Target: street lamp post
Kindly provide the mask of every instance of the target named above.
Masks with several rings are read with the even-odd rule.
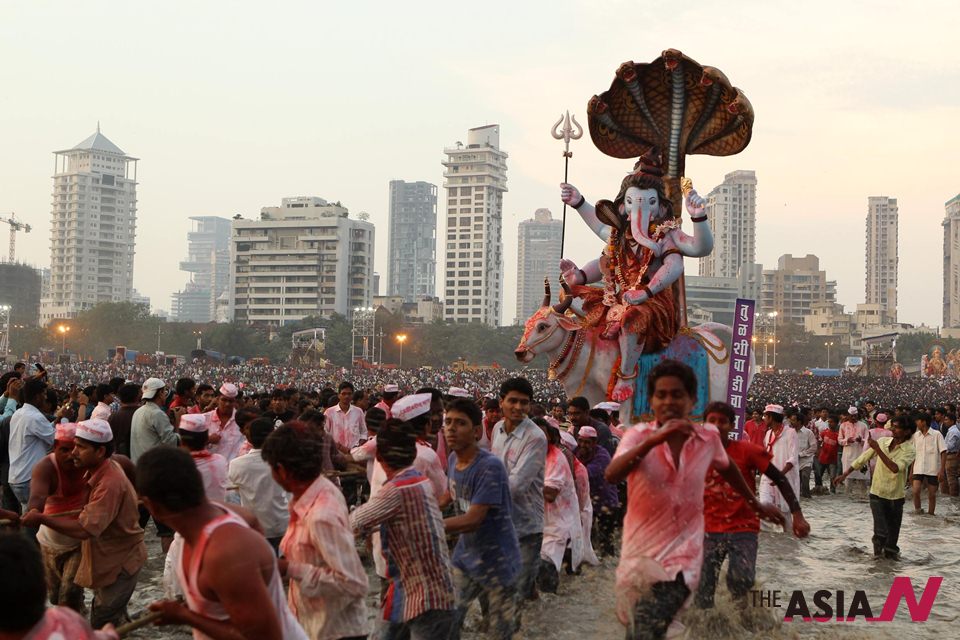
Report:
[[[776,336],[777,328],[777,322],[778,312],[774,311],[769,313],[769,317],[773,319],[773,336],[772,340],[773,344],[773,356],[772,367],[776,370],[776,350],[777,340]]]
[[[402,364],[403,346],[407,339],[407,334],[398,334],[396,337],[397,342],[398,342],[400,347],[399,354],[399,359],[398,368],[402,369]]]
[[[827,349],[827,363],[826,368],[830,369],[830,351],[831,347],[835,344],[831,341],[825,343],[825,345]]]
[[[66,334],[70,331],[70,327],[62,324],[58,326],[58,330],[61,335],[62,339],[62,355],[66,355],[65,348],[65,344]]]
[[[202,350],[202,331],[200,330],[194,330],[193,333],[197,338],[197,350]]]

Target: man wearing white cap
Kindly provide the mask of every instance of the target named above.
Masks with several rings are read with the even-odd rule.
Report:
[[[448,399],[457,398],[473,399],[473,395],[466,389],[461,387],[451,386],[448,390],[446,395]]]
[[[173,425],[162,407],[167,396],[167,389],[163,380],[156,378],[149,378],[142,384],[142,397],[145,403],[134,413],[131,423],[130,448],[131,458],[135,464],[141,454],[158,445],[175,445],[179,442]]]
[[[420,436],[416,444],[416,457],[412,466],[422,475],[428,479],[435,500],[439,502],[440,497],[446,493],[447,480],[442,463],[434,450]],[[414,394],[398,399],[393,405],[393,419],[411,423],[418,434],[422,432],[428,422],[432,398],[431,394]],[[377,575],[385,580],[389,577],[386,558],[382,551],[379,532],[375,531],[372,536],[374,561]],[[377,451],[377,441],[375,436],[351,450],[351,458],[357,462],[366,462],[375,458]],[[373,466],[373,470],[370,480],[370,499],[376,496],[387,481],[387,473],[378,460]]]
[[[226,382],[221,385],[217,399],[217,404],[216,408],[202,415],[207,417],[209,428],[208,438],[210,450],[223,456],[227,464],[239,455],[245,439],[235,420],[237,399],[239,392],[237,386],[232,383]]]
[[[392,415],[391,411],[394,404],[397,400],[399,395],[399,387],[395,384],[386,384],[383,388],[383,398],[374,406],[383,410],[386,415],[386,419],[390,419]]]
[[[781,405],[770,404],[765,407],[763,419],[768,428],[764,440],[764,449],[773,456],[771,462],[786,477],[795,495],[799,495],[799,448],[797,431],[784,425],[785,410]],[[783,531],[792,531],[793,521],[790,504],[770,478],[765,475],[761,477],[758,499],[761,503],[773,505],[779,509],[784,516],[785,521]],[[779,526],[761,522],[761,527],[767,530],[779,530]]]
[[[84,470],[77,468],[72,459],[72,454],[75,444],[76,425],[72,423],[61,423],[56,426],[54,450],[35,466],[32,474],[30,500],[26,511],[34,510],[50,515],[78,512],[86,504],[87,490]],[[81,557],[80,540],[67,536],[45,526],[40,526],[36,539],[40,544],[47,579],[48,595],[51,604],[66,606],[79,612],[83,611],[83,588],[76,585],[75,580]],[[77,515],[64,515],[58,517],[77,519]]]
[[[203,480],[204,488],[207,499],[213,502],[224,502],[226,498],[227,476],[228,464],[224,457],[207,449],[209,430],[209,419],[207,414],[188,414],[180,417],[180,447],[190,453]]]
[[[31,510],[22,520],[26,526],[44,525],[58,532],[81,540],[81,561],[75,578],[78,585],[93,589],[94,593],[91,621],[92,627],[99,628],[108,623],[117,624],[126,617],[126,606],[136,586],[138,576],[147,556],[139,520],[137,494],[120,465],[113,458],[113,435],[108,423],[104,420],[93,419],[77,423],[75,448],[72,455],[75,465],[86,472],[89,497],[77,520],[51,516]]]

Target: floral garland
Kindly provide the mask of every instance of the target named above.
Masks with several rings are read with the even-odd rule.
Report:
[[[652,251],[645,247],[641,247],[643,256],[639,272],[632,286],[627,281],[623,273],[621,260],[617,247],[619,236],[619,230],[612,228],[610,234],[606,251],[608,262],[608,268],[603,277],[604,289],[603,304],[608,307],[618,304],[617,287],[622,292],[638,289],[642,286],[642,280],[646,273],[653,255]],[[673,218],[654,227],[650,238],[655,242],[659,242],[670,231],[681,228],[681,221],[677,218]]]

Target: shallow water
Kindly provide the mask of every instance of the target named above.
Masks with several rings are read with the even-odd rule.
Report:
[[[716,608],[708,611],[692,609],[685,613],[686,639],[885,639],[910,640],[934,637],[956,637],[956,622],[960,613],[960,501],[940,499],[935,516],[914,515],[910,501],[906,506],[900,541],[902,561],[874,560],[871,546],[872,522],[868,501],[835,494],[802,501],[802,506],[812,529],[810,537],[802,541],[782,534],[761,533],[756,589],[781,590],[781,609],[751,608],[743,612],[730,601],[721,575]],[[524,626],[516,640],[583,640],[595,638],[623,638],[624,632],[615,615],[613,602],[615,564],[610,559],[598,567],[584,567],[582,576],[562,576],[558,595],[544,594],[526,607],[523,616]],[[944,579],[927,623],[912,623],[904,603],[893,622],[867,622],[861,617],[849,623],[783,622],[786,604],[794,589],[803,590],[813,613],[812,594],[819,589],[846,591],[847,608],[855,590],[864,590],[875,616],[879,614],[895,576],[911,577],[915,592],[919,595],[928,577],[941,575]],[[161,594],[159,548],[152,531],[147,535],[151,559],[141,577],[141,584],[130,606],[134,616]],[[131,637],[150,638],[190,638],[186,629],[152,628]],[[464,639],[477,640],[484,636],[476,631],[480,612],[475,609],[468,618]],[[377,592],[372,589],[367,601],[371,618],[376,615]]]

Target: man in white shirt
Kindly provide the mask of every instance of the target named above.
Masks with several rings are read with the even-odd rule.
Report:
[[[354,385],[348,381],[342,381],[338,388],[338,404],[331,407],[325,411],[326,429],[333,439],[337,447],[342,453],[349,454],[352,449],[367,439],[367,429],[363,410],[353,405],[352,400],[354,392]]]
[[[397,400],[399,396],[399,386],[395,384],[386,384],[383,388],[383,392],[382,399],[374,407],[384,410],[387,419],[392,418],[391,410],[392,406]]]
[[[921,412],[914,416],[917,428],[912,438],[912,443],[916,452],[916,456],[912,469],[912,484],[914,505],[916,514],[924,513],[921,507],[921,489],[923,485],[927,484],[928,508],[927,513],[931,515],[935,514],[937,488],[939,484],[945,477],[946,445],[942,434],[938,431],[931,428],[931,416],[927,413]]]
[[[236,487],[240,497],[241,505],[254,513],[264,529],[265,536],[275,552],[279,553],[279,544],[286,530],[289,516],[287,495],[272,477],[271,469],[261,456],[261,449],[265,440],[274,431],[274,422],[268,418],[260,418],[247,425],[247,438],[252,448],[249,452],[236,458],[229,463],[228,478],[230,484]]]
[[[814,424],[818,433],[820,433],[829,428],[829,423],[830,411],[825,407],[821,407],[818,411]]]
[[[228,463],[238,456],[245,440],[236,422],[237,404],[239,393],[238,387],[232,383],[226,382],[220,386],[215,408],[203,414],[208,417],[210,426],[209,433],[210,450],[223,456]]]
[[[46,384],[42,379],[32,378],[24,382],[22,393],[24,404],[12,414],[10,425],[10,432],[8,448],[10,463],[8,482],[11,489],[22,505],[27,505],[30,497],[30,484],[32,472],[35,465],[46,456],[53,444],[55,436],[55,428],[42,412],[46,402]]]
[[[812,430],[802,423],[800,413],[795,409],[788,410],[790,426],[797,431],[797,440],[799,467],[800,497],[811,498],[810,485],[810,478],[814,459],[818,449],[817,439]]]
[[[768,428],[764,438],[764,449],[773,456],[771,462],[779,469],[787,479],[795,494],[799,495],[799,452],[797,431],[784,425],[784,410],[781,405],[771,404],[765,407],[763,419]],[[792,531],[792,516],[789,505],[779,490],[767,476],[761,476],[758,498],[761,503],[775,505],[784,516],[785,521],[783,531]],[[766,530],[779,530],[779,526],[762,522],[761,527]]]

